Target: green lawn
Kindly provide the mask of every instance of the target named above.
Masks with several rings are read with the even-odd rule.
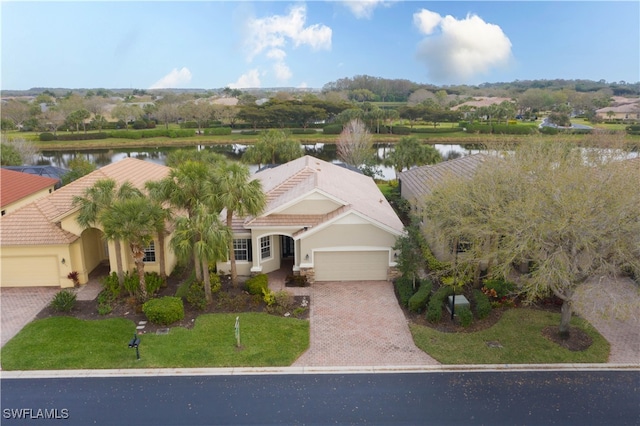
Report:
[[[579,327],[589,334],[593,340],[592,346],[584,352],[573,352],[563,348],[542,336],[541,330],[547,326],[559,326],[560,314],[530,309],[510,309],[504,313],[498,323],[488,329],[471,333],[443,333],[428,327],[415,325],[410,326],[415,343],[418,347],[443,364],[513,364],[536,363],[606,363],[610,348],[608,343],[590,324],[578,318],[572,319],[572,325]],[[504,347],[495,349],[486,345],[488,341],[498,342]]]
[[[135,351],[127,346],[135,331],[135,325],[131,320],[115,319],[89,321],[68,317],[54,317],[32,322],[1,349],[2,370],[85,369],[212,367],[289,366],[309,347],[309,322],[259,313],[243,313],[239,314],[203,314],[197,319],[193,329],[171,328],[168,335],[145,334],[140,336],[140,360],[136,360]],[[237,348],[234,330],[236,316],[240,317],[241,348]]]

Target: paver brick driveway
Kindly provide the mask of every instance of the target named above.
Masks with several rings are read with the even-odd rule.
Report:
[[[1,347],[12,338],[27,324],[34,319],[37,314],[50,302],[53,297],[60,289],[51,287],[29,287],[27,288],[3,288],[0,292],[1,326],[0,334],[1,336]]]
[[[313,284],[311,288],[310,333],[310,348],[292,365],[297,366],[374,366],[397,365],[433,365],[439,363],[415,346],[405,317],[397,302],[392,283],[383,281],[357,281],[355,282],[322,282]]]

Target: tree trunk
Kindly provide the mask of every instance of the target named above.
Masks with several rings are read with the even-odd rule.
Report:
[[[572,315],[572,311],[571,302],[567,300],[564,300],[561,309],[561,318],[560,322],[559,331],[560,337],[564,340],[568,339],[570,335],[570,322]]]
[[[200,261],[195,251],[195,246],[197,242],[196,240],[194,243],[194,253],[193,253],[195,272],[197,282],[198,281],[202,281],[203,279],[202,269]]]
[[[164,228],[158,234],[158,242],[159,270],[159,274],[163,282],[163,285],[166,285],[166,281],[167,275],[166,276],[165,247],[165,241]]]
[[[202,267],[204,278],[204,289],[206,301],[209,306],[212,302],[213,302],[211,288],[210,276],[209,272],[208,263],[204,258],[202,261]]]
[[[145,301],[148,299],[148,295],[146,285],[144,266],[144,249],[138,245],[130,244],[131,249],[134,259],[139,280],[139,291],[141,301]]]
[[[237,277],[236,262],[234,249],[233,244],[233,238],[231,238],[229,242],[229,254],[231,274],[232,285],[237,287]],[[232,230],[232,220],[233,212],[227,209],[227,226]]]
[[[124,283],[124,274],[122,262],[122,249],[120,239],[114,240],[115,250],[116,261],[117,273],[119,284],[122,290]]]

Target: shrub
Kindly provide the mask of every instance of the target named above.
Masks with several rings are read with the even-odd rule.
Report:
[[[259,135],[261,132],[254,130],[243,130],[239,133],[242,135]]]
[[[187,293],[185,298],[189,304],[195,308],[200,310],[204,310],[206,306],[206,297],[204,289],[204,282],[200,281],[193,281],[190,285]],[[215,294],[219,292],[221,288],[221,283],[219,275],[212,275],[210,281],[210,286],[212,294]]]
[[[112,272],[110,275],[106,276],[102,279],[102,285],[105,291],[109,293],[110,297],[116,299],[120,294],[120,287],[117,274],[116,272]]]
[[[428,302],[431,295],[432,287],[433,286],[432,282],[428,280],[424,280],[420,285],[419,290],[409,299],[408,303],[408,307],[410,311],[418,313],[423,311],[427,305]]]
[[[164,282],[158,273],[154,272],[146,272],[145,275],[145,282],[148,294],[151,295],[156,294],[159,289],[163,286]]]
[[[440,261],[434,256],[429,247],[425,244],[422,248],[422,252],[427,264],[428,271],[439,271],[447,269],[450,265],[449,263]]]
[[[291,311],[295,303],[294,296],[290,293],[284,290],[274,292],[270,292],[269,298],[272,299],[271,305],[266,299],[267,296],[265,294],[265,301],[267,304],[267,312],[273,314],[282,315],[287,312]]]
[[[184,308],[182,298],[167,296],[165,297],[156,299],[152,299],[143,304],[142,310],[149,321],[155,324],[164,325],[169,325],[184,318]]]
[[[275,294],[274,292],[267,288],[263,288],[261,289],[263,296],[263,301],[268,305],[266,306],[270,307],[276,303],[276,299]]]
[[[287,286],[296,287],[307,287],[308,285],[308,281],[306,277],[307,276],[299,275],[295,275],[291,274],[286,277],[285,281]]]
[[[338,135],[342,132],[343,128],[343,126],[339,124],[331,124],[323,127],[323,134],[327,134]]]
[[[142,134],[141,132],[137,132],[125,130],[120,130],[122,131],[114,131],[109,133],[109,137],[111,138],[132,139],[140,139],[142,138]]]
[[[401,126],[393,126],[391,130],[393,134],[398,135],[408,135],[411,133],[411,129],[409,127]]]
[[[61,290],[55,295],[51,302],[51,306],[55,311],[62,312],[70,312],[74,307],[76,303],[76,294],[69,290]]]
[[[427,320],[433,323],[437,323],[441,321],[442,317],[442,312],[443,304],[445,300],[448,296],[453,294],[453,289],[448,286],[442,286],[432,295],[430,300],[428,304],[427,313]]]
[[[460,323],[463,327],[468,327],[473,321],[473,315],[471,311],[468,307],[464,306],[465,307],[460,307],[456,309],[456,315],[458,316]]]
[[[204,129],[204,134],[207,135],[229,135],[232,133],[232,129],[229,127],[217,127],[215,128],[210,128]]]
[[[134,271],[133,275],[128,272],[125,273],[123,286],[130,296],[134,296],[138,294],[140,288],[140,284],[139,279],[136,272]]]
[[[640,135],[640,125],[630,125],[625,128],[627,134],[634,135]],[[43,140],[42,137],[41,140]]]
[[[114,302],[115,302],[116,298],[108,289],[103,289],[99,294],[97,298],[98,304],[98,311],[99,315],[106,315],[112,311]],[[117,283],[117,278],[116,281]]]
[[[307,129],[293,128],[295,129],[290,129],[291,134],[305,134],[309,135],[310,134],[314,134],[319,133],[314,129]]]
[[[44,132],[39,135],[39,140],[42,141],[52,141],[56,139],[56,136],[53,134],[48,132]]]
[[[540,133],[548,135],[557,135],[559,131],[557,128],[553,127],[544,126],[540,128],[539,129]]]
[[[415,291],[414,292],[413,284],[412,280],[404,276],[402,276],[395,281],[395,286],[398,296],[400,303],[403,307],[407,307],[410,299],[413,295]]]
[[[483,319],[487,317],[490,313],[492,309],[491,303],[487,295],[480,290],[474,289],[472,293],[475,301],[476,314],[479,319]]]
[[[483,281],[483,285],[486,289],[491,290],[495,290],[497,298],[502,298],[512,293],[515,289],[515,284],[511,282],[507,281],[503,279],[488,279]]]
[[[86,140],[101,139],[105,139],[108,137],[107,133],[101,132],[99,133],[89,133],[85,134],[83,133],[63,134],[59,134],[56,136],[56,140],[61,141],[69,141]]]
[[[73,284],[74,282],[74,287],[78,287],[80,285],[79,278],[79,272],[77,271],[71,271],[67,276],[68,279],[72,280]]]
[[[255,276],[248,279],[245,283],[246,290],[251,294],[263,294],[263,290],[268,290],[268,276],[265,274],[260,274]]]

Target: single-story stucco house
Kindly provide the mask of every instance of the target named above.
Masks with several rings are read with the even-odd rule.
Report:
[[[430,195],[434,188],[442,183],[448,178],[453,177],[461,179],[472,179],[480,165],[490,158],[487,154],[478,153],[473,155],[466,156],[432,165],[417,167],[400,173],[398,177],[401,196],[409,202],[412,214],[421,219],[421,229],[430,248],[436,258],[442,261],[451,261],[454,256],[454,247],[450,244],[445,244],[438,227],[427,219],[423,208],[425,199]]]
[[[43,177],[2,168],[0,171],[0,207],[2,216],[45,196],[53,192],[59,180],[48,177]]]
[[[1,273],[0,286],[5,287],[19,287],[40,286],[71,287],[74,283],[66,277],[73,271],[78,271],[80,284],[86,283],[90,272],[103,262],[109,262],[111,272],[116,270],[115,246],[112,241],[106,242],[99,227],[81,228],[76,221],[78,209],[73,206],[73,196],[84,196],[84,191],[102,179],[113,179],[120,185],[129,180],[136,188],[143,189],[146,182],[160,180],[169,174],[169,167],[131,158],[126,158],[103,167],[67,185],[0,218],[0,263]],[[159,265],[155,250],[156,241],[147,248],[145,260],[146,270],[159,272]],[[127,245],[123,242],[121,251],[125,270],[133,270],[135,266]],[[169,238],[165,238],[166,270],[169,274],[175,266],[176,260],[172,251],[168,249]]]
[[[291,273],[305,275],[310,282],[323,281],[387,280],[395,277],[396,267],[394,245],[398,236],[404,235],[404,226],[373,180],[362,174],[311,156],[304,156],[291,162],[257,172],[253,179],[259,179],[266,195],[267,205],[263,213],[256,217],[235,217],[233,224],[235,254],[238,274],[245,276],[261,273],[267,273],[291,265]],[[218,262],[217,267],[219,272],[227,272],[230,268],[229,262]]]

